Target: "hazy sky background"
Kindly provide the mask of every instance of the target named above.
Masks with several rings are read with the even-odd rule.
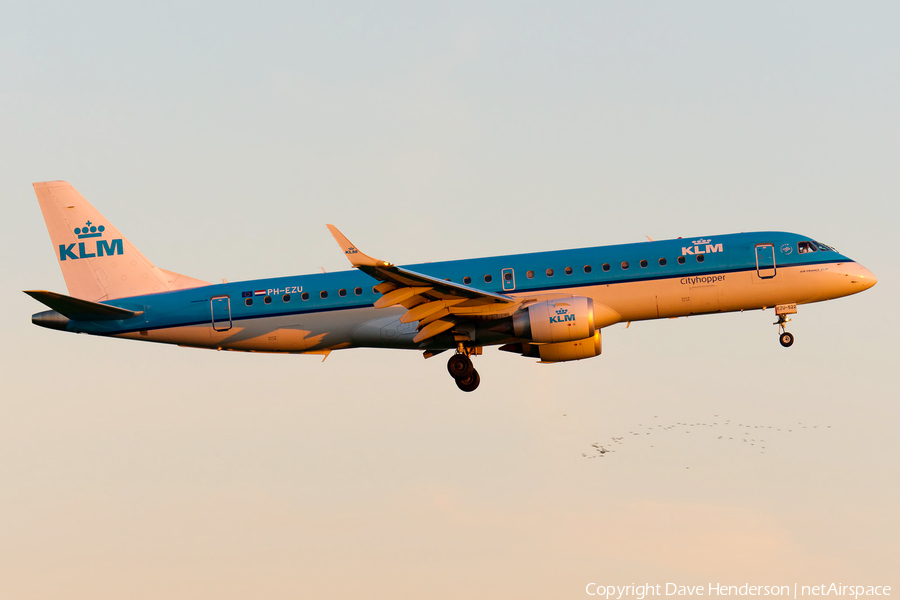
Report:
[[[265,3],[4,3],[0,20],[0,190],[4,209],[0,433],[0,598],[580,598],[587,583],[863,584],[900,586],[900,466],[896,239],[900,210],[900,7],[893,2],[615,3]],[[67,179],[158,266],[213,282],[346,269],[346,261],[323,225],[335,222],[362,250],[398,264],[763,229],[797,231],[834,246],[875,272],[880,283],[866,294],[801,308],[788,329],[798,338],[791,350],[779,347],[772,311],[618,325],[605,330],[602,357],[549,366],[489,348],[476,362],[483,382],[475,394],[460,393],[446,373],[444,356],[425,361],[418,352],[355,350],[319,357],[222,353],[65,334],[31,326],[30,315],[44,309],[21,289],[66,290],[30,183]],[[603,460],[581,457],[618,436],[625,437]]]

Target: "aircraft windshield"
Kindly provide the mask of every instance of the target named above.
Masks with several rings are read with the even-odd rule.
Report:
[[[806,241],[802,241],[798,243],[798,252],[802,254],[803,253],[808,253],[815,252],[818,250],[816,242]]]
[[[834,248],[824,244],[818,242],[814,242],[815,246],[816,245],[820,251],[836,251]]]

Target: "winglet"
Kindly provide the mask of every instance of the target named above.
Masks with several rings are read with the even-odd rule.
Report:
[[[375,259],[361,252],[333,225],[327,224],[328,229],[351,263],[355,267],[365,266],[378,267],[383,267],[394,266],[390,263]]]

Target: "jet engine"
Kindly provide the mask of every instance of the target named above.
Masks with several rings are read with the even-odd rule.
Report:
[[[585,297],[573,297],[536,303],[513,315],[513,328],[515,337],[527,339],[535,342],[548,344],[581,340],[593,337],[595,332],[593,301]]]
[[[583,359],[598,356],[601,352],[601,334],[599,329],[595,327],[594,305],[592,299],[584,297],[572,297],[536,303],[514,314],[512,318],[513,333],[515,337],[525,339],[530,341],[504,345],[499,349],[539,359],[543,362],[559,362]],[[601,320],[610,321],[609,316],[601,310]],[[618,319],[618,314],[605,310],[611,313]]]

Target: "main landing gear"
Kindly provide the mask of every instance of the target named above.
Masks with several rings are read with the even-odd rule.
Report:
[[[480,385],[480,377],[474,367],[467,350],[461,345],[457,353],[449,358],[447,365],[448,371],[455,381],[458,388],[463,391],[468,392],[474,391]]]

